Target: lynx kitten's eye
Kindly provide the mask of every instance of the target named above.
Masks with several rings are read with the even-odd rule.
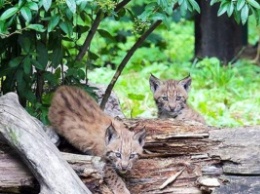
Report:
[[[177,96],[176,99],[177,100],[181,100],[181,96]]]
[[[121,153],[116,153],[116,155],[115,153],[116,157],[121,158]]]
[[[129,159],[133,159],[136,155],[137,154],[131,154],[129,157]]]
[[[162,99],[166,101],[168,100],[168,97],[167,96],[163,96]]]

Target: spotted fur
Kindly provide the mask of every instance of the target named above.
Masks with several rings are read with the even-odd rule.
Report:
[[[71,86],[62,86],[58,88],[53,97],[51,105],[49,110],[48,117],[52,125],[57,132],[59,134],[69,141],[72,145],[83,152],[93,154],[91,155],[100,156],[106,160],[113,169],[109,168],[108,172],[115,170],[121,173],[125,173],[131,169],[134,163],[142,153],[145,140],[145,130],[142,130],[136,133],[128,130],[122,122],[107,115],[101,110],[96,102],[83,90],[79,88]],[[122,181],[115,180],[121,184],[120,189],[126,186],[122,185]],[[114,179],[117,177],[112,173]],[[126,189],[124,188],[124,193],[126,193]],[[106,175],[107,178],[110,175]]]
[[[164,81],[159,79],[152,75],[151,75],[149,80],[150,84],[151,91],[153,92],[155,102],[157,106],[158,112],[158,118],[174,118],[177,120],[193,120],[204,124],[205,122],[204,118],[198,113],[188,106],[187,102],[188,98],[188,92],[192,81],[190,76],[183,78],[185,79],[179,80],[166,80]]]

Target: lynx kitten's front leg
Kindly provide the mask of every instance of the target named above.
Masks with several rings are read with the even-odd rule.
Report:
[[[109,164],[106,164],[104,171],[105,173],[105,182],[107,183],[108,187],[112,190],[114,194],[131,194],[129,190],[127,188],[124,182],[121,177],[117,174],[113,167]]]

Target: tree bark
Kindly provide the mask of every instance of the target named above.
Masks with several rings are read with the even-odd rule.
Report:
[[[195,122],[182,121],[176,121],[172,119],[124,119],[123,122],[128,126],[130,130],[138,130],[145,126],[147,133],[147,140],[143,157],[139,160],[131,171],[123,176],[127,186],[132,193],[139,194],[143,194],[147,193],[152,194],[166,193],[179,194],[201,194],[213,192],[215,194],[243,193],[258,192],[260,188],[259,177],[260,179],[260,127],[254,127],[231,129],[218,129],[209,127]],[[99,157],[70,154],[60,154],[52,144],[44,139],[40,125],[34,126],[35,122],[24,110],[17,113],[20,108],[16,101],[17,97],[13,94],[8,94],[0,98],[0,131],[8,141],[9,134],[19,148],[15,148],[20,152],[23,159],[33,173],[32,175],[27,168],[20,163],[20,159],[9,148],[2,149],[7,146],[0,146],[0,173],[5,176],[0,176],[0,192],[13,191],[9,193],[22,193],[20,189],[33,188],[36,193],[37,187],[32,176],[35,176],[40,183],[42,189],[44,183],[53,185],[49,189],[49,193],[54,193],[53,187],[66,187],[71,184],[69,176],[74,177],[73,173],[65,176],[64,169],[56,169],[58,164],[62,166],[64,162],[62,158],[66,159],[70,165],[89,189],[94,193],[101,193],[112,194],[110,190],[103,180],[103,168],[105,164]],[[50,159],[47,165],[44,161],[43,153],[39,154],[39,150],[45,153],[47,149],[56,156],[47,155]],[[43,147],[37,149],[27,148],[44,143]],[[25,133],[30,133],[30,138],[25,139]],[[15,129],[19,129],[19,136],[15,135]],[[78,182],[74,188],[72,193],[76,193]],[[41,183],[44,178],[52,180]],[[47,171],[54,171],[54,174],[48,174]],[[11,130],[7,133],[6,128]],[[59,156],[59,160],[54,159]],[[40,165],[44,163],[44,168]],[[13,143],[8,143],[13,146]]]
[[[216,57],[225,62],[226,63],[230,61],[235,58],[235,57],[239,52],[243,46],[247,45],[247,25],[242,26],[236,23],[232,16],[230,19],[226,14],[219,17],[218,18],[217,13],[219,8],[219,4],[214,4],[216,5],[210,6],[210,1],[200,0],[198,2],[201,8],[201,13],[195,15],[195,57],[201,58],[208,57]]]

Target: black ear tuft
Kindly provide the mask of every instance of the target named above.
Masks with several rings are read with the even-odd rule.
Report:
[[[134,139],[138,140],[139,144],[143,147],[145,143],[146,133],[146,131],[144,127],[143,129],[138,132],[134,135]]]
[[[154,93],[158,88],[161,84],[161,81],[153,75],[151,74],[149,79],[150,87],[151,91]]]
[[[190,88],[191,83],[192,79],[191,80],[190,73],[188,76],[179,81],[179,85],[180,83],[184,88],[187,92]]]
[[[111,125],[106,129],[105,138],[106,145],[108,145],[111,141],[117,137],[117,133],[115,129],[112,124],[111,122]]]

